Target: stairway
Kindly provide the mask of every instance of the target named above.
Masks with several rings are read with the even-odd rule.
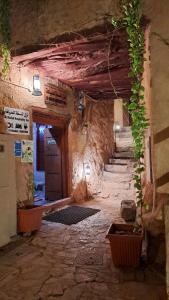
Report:
[[[109,160],[109,163],[105,165],[102,181],[103,185],[103,194],[108,197],[114,197],[116,195],[120,196],[120,200],[131,200],[135,199],[135,195],[134,184],[132,177],[133,171],[133,163],[134,159],[133,150],[133,140],[130,127],[124,127],[118,133],[116,132],[116,149],[112,156]]]

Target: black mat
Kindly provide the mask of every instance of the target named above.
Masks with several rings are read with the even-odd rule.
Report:
[[[71,206],[69,207],[48,215],[43,218],[44,220],[52,222],[61,223],[67,225],[75,224],[95,214],[100,211],[99,209],[95,209],[86,207],[75,206]]]

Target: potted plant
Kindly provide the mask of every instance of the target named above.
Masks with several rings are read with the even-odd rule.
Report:
[[[125,266],[131,266],[135,267],[139,265],[140,261],[141,252],[143,236],[143,232],[142,227],[138,226],[137,228],[135,225],[122,223],[120,224],[112,224],[109,229],[106,237],[109,239],[110,243],[112,258],[113,262],[116,267]]]
[[[131,120],[131,128],[133,139],[135,164],[134,165],[134,174],[133,178],[135,182],[134,186],[136,189],[136,200],[137,208],[140,208],[140,212],[136,215],[141,219],[136,221],[138,226],[126,224],[112,224],[108,232],[107,237],[110,241],[113,260],[116,266],[128,266],[130,265],[135,266],[139,264],[143,236],[142,219],[143,198],[142,185],[142,175],[145,170],[144,161],[145,130],[149,127],[149,123],[147,119],[146,109],[144,101],[144,88],[142,84],[143,78],[144,56],[144,51],[145,47],[144,42],[144,32],[141,23],[142,18],[141,5],[141,1],[132,0],[130,1],[122,1],[122,7],[121,5],[122,15],[120,19],[112,19],[112,25],[116,28],[123,26],[126,29],[128,42],[128,48],[130,67],[129,77],[131,78],[131,93],[130,100],[127,106]]]
[[[18,203],[17,218],[18,232],[23,233],[30,233],[39,229],[41,225],[42,218],[42,214],[43,210],[42,211],[42,206],[38,206],[33,204],[34,196],[34,185],[33,174],[34,173],[30,172],[26,175],[26,181],[27,197],[26,201],[21,201]]]

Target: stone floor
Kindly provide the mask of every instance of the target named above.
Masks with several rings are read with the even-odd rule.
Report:
[[[112,221],[118,218],[119,212],[119,199],[117,193],[112,201],[110,198],[104,199],[99,198],[83,204],[85,206],[102,209],[100,212],[90,217],[75,225],[68,226],[60,224],[43,222],[41,229],[37,234],[31,237],[20,239],[14,243],[0,250],[0,300],[44,300],[106,300],[165,300],[165,287],[164,280],[149,267],[136,269],[118,269],[113,266],[108,240],[105,238],[108,227]]]

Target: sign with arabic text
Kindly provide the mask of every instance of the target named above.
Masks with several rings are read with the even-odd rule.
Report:
[[[29,135],[30,133],[30,122],[29,111],[18,109],[16,108],[4,107],[4,119],[7,125],[7,131],[8,133],[25,135]]]

